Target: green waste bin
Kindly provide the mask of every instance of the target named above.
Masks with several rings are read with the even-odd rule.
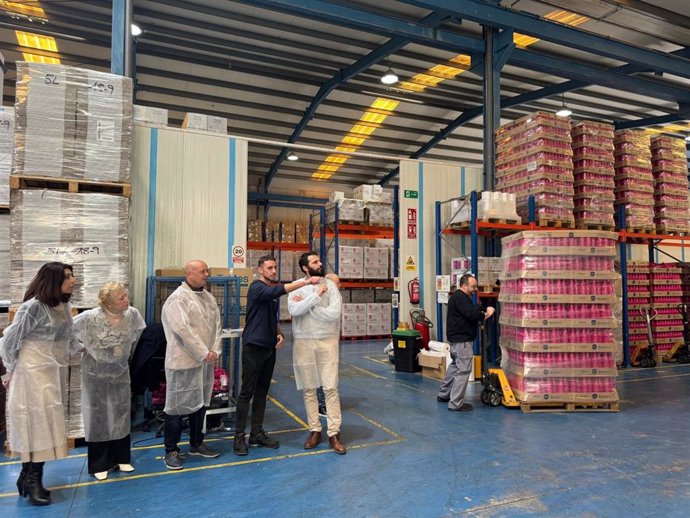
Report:
[[[408,372],[413,373],[421,370],[417,358],[417,356],[422,347],[421,332],[414,330],[404,330],[396,329],[392,334],[394,350],[394,358],[395,370],[399,372]]]

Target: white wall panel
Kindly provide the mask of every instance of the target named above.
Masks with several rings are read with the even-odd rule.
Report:
[[[400,210],[399,214],[400,236],[400,285],[401,289],[400,320],[409,320],[409,310],[417,306],[410,306],[407,287],[410,280],[419,276],[421,295],[419,307],[424,309],[428,318],[436,324],[435,264],[436,257],[435,242],[435,202],[446,200],[467,194],[473,190],[480,190],[483,182],[480,168],[445,163],[405,160],[400,163]],[[459,251],[447,246],[442,246],[443,262],[448,266],[450,257],[458,255],[458,251],[466,255],[469,251],[469,238],[452,237]],[[417,239],[407,239],[407,215],[410,208],[417,210]],[[416,264],[415,270],[406,269],[405,263],[409,255],[413,257]],[[418,191],[418,198],[404,198],[404,190]],[[432,336],[436,335],[433,329]]]
[[[197,258],[217,267],[234,266],[245,267],[244,256],[233,258],[233,250],[246,248],[247,194],[247,141],[237,138],[169,128],[155,128],[135,126],[132,178],[132,289],[133,305],[144,310],[146,278],[154,274],[156,268],[181,267],[188,260]]]

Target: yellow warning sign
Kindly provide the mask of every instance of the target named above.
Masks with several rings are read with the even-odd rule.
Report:
[[[406,348],[406,342],[403,340],[398,340],[398,349],[402,349]]]
[[[416,271],[416,264],[415,257],[410,255],[409,254],[406,258],[405,263],[405,270],[408,271]]]

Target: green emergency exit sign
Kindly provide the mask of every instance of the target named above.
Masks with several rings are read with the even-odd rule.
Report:
[[[418,197],[418,191],[412,190],[404,190],[404,198],[408,198],[417,199]]]

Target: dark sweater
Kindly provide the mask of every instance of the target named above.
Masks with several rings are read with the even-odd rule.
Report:
[[[484,320],[485,314],[481,305],[475,305],[470,296],[460,290],[456,290],[448,301],[447,318],[447,339],[451,342],[465,342],[474,341],[477,334],[478,323]]]
[[[254,280],[249,288],[247,294],[246,322],[243,333],[243,343],[266,347],[275,347],[277,343],[278,323],[279,297],[286,294],[285,287],[281,285],[269,285],[259,280]]]

